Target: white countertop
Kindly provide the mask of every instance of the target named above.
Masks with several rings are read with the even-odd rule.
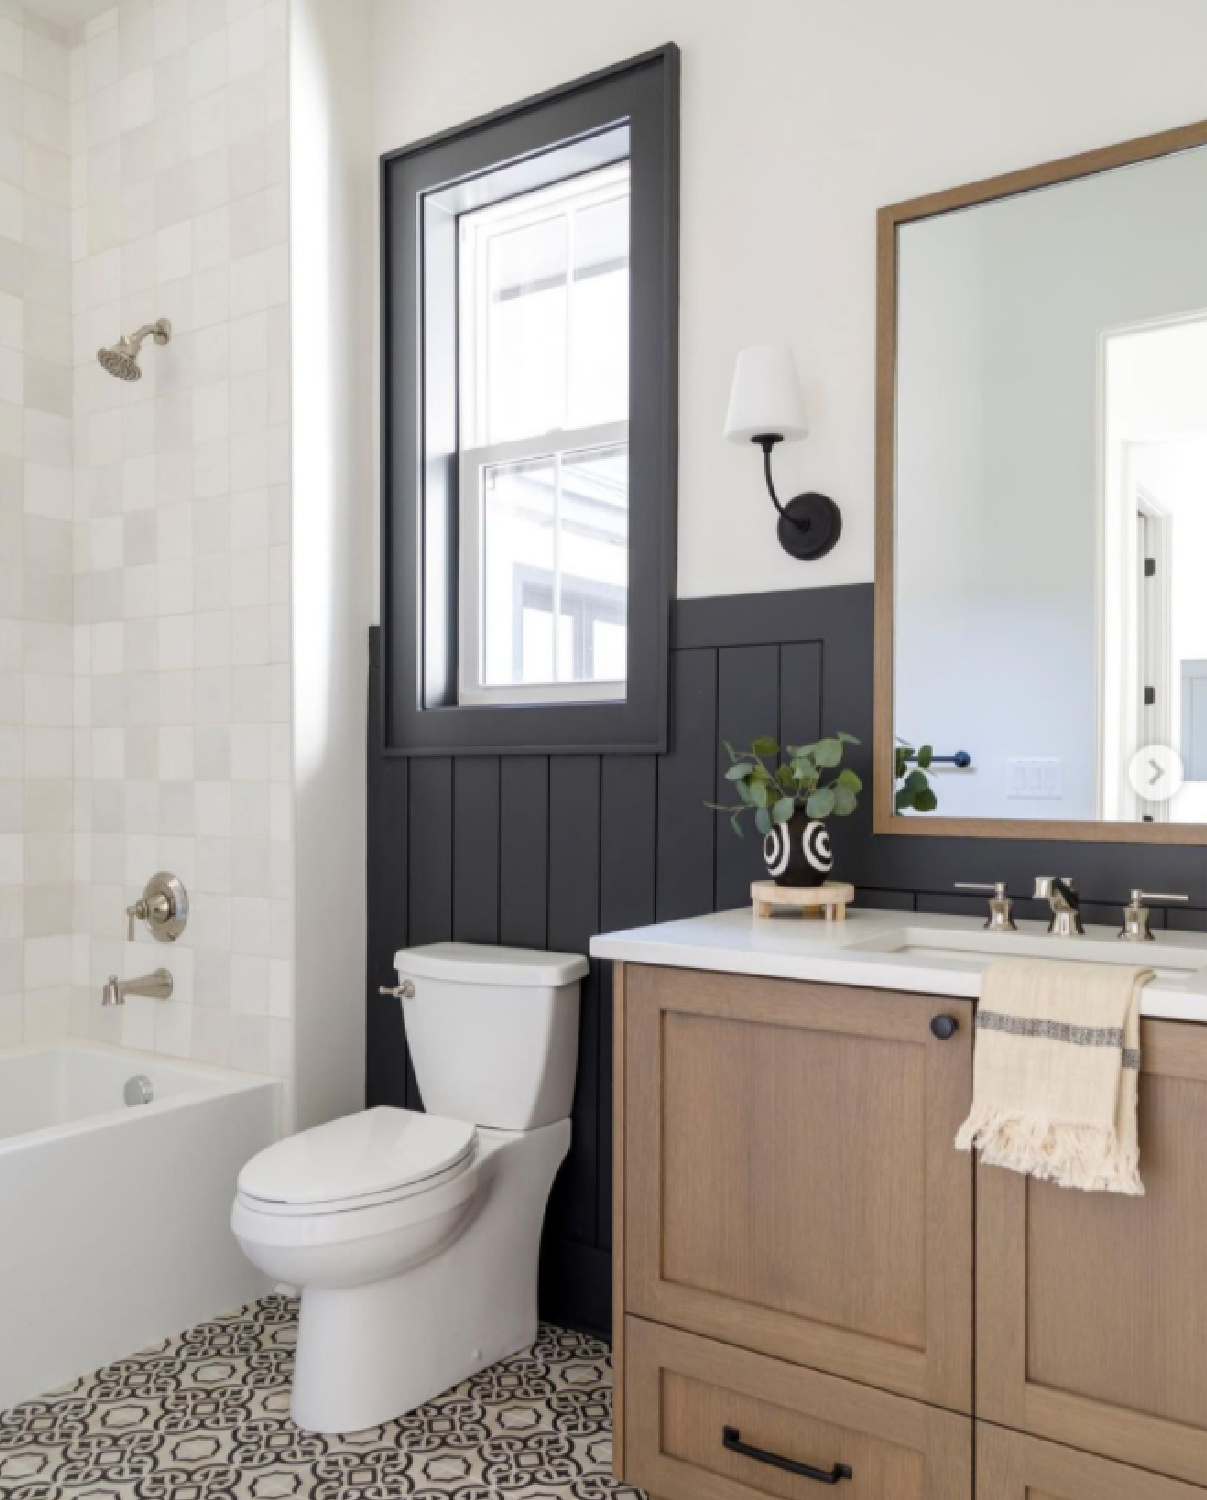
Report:
[[[1143,992],[1141,1013],[1154,1018],[1207,1022],[1207,934],[1161,931],[1151,943],[1129,944],[1118,941],[1116,928],[1087,926],[1084,938],[1057,938],[1048,934],[1045,922],[1020,921],[1018,934],[986,934],[982,919],[851,908],[844,923],[785,916],[756,920],[751,907],[600,935],[589,944],[592,957],[628,962],[870,987],[976,999],[979,995],[983,970],[993,957],[1015,954],[1090,961],[1144,963],[1158,972]]]

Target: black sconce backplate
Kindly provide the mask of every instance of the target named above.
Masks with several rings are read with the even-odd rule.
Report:
[[[791,556],[799,560],[816,560],[831,551],[841,537],[842,521],[840,509],[829,497],[815,492],[807,492],[791,499],[784,507],[778,522],[777,534],[781,545]]]

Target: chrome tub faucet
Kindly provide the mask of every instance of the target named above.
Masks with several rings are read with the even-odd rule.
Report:
[[[150,974],[128,980],[119,980],[118,975],[110,975],[102,990],[101,1005],[107,1007],[124,1005],[127,994],[134,994],[162,1000],[171,998],[174,986],[172,975],[167,969],[160,968]]]

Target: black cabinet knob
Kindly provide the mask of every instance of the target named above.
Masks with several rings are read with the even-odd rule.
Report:
[[[947,1041],[955,1034],[959,1027],[958,1019],[954,1016],[943,1014],[933,1018],[930,1024],[930,1028],[934,1036],[941,1041]]]

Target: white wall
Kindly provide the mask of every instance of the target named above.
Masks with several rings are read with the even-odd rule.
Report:
[[[39,1041],[67,1030],[72,967],[73,865],[72,715],[73,711],[71,409],[71,172],[67,37],[62,31],[7,0],[0,7],[0,1046]]]
[[[363,1107],[364,1094],[366,898],[365,879],[366,680],[370,602],[376,590],[370,567],[372,468],[368,458],[372,421],[373,216],[377,176],[371,132],[369,8],[323,0],[291,0],[292,232],[294,392],[294,702],[295,706],[297,1122],[302,1127]]]
[[[690,596],[836,584],[872,578],[874,287],[874,211],[883,204],[1207,116],[1207,8],[1198,0],[1023,0],[1006,10],[954,0],[764,1],[738,8],[727,0],[612,0],[596,5],[547,0],[373,0],[376,150],[389,150],[670,40],[683,51],[679,593]],[[756,456],[724,443],[721,434],[734,356],[741,346],[767,340],[793,346],[811,411],[812,436],[777,456],[781,489],[818,488],[833,495],[844,511],[840,547],[818,564],[797,564],[779,550]]]

